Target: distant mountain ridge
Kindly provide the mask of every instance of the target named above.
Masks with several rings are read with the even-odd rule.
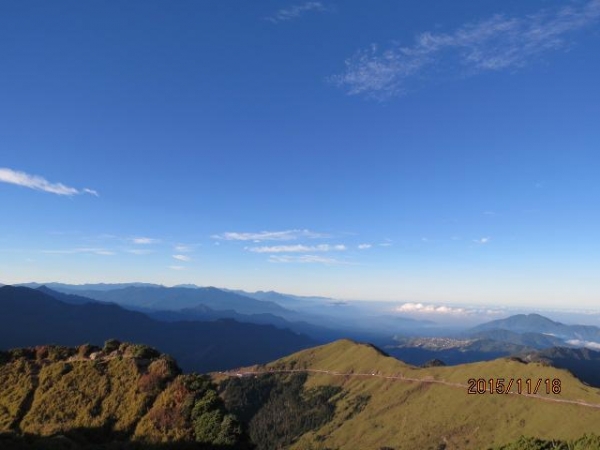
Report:
[[[43,285],[34,289],[50,296],[65,303],[74,304],[78,304],[95,303],[99,301],[78,295],[74,294],[68,294],[50,289],[45,285]]]
[[[33,282],[27,283],[18,283],[13,285],[18,286],[36,289],[42,286],[45,286],[51,289],[61,291],[65,290],[70,291],[84,291],[88,290],[105,291],[129,287],[162,287],[162,285],[153,283],[134,282],[126,283],[96,283],[74,284],[69,284],[54,282],[43,283]]]
[[[529,362],[539,362],[568,370],[581,380],[591,386],[600,387],[600,352],[586,348],[575,348],[554,347],[536,351],[523,353],[518,356]]]
[[[141,313],[127,310],[115,304],[106,304],[95,302],[80,304],[65,303],[41,291],[24,287],[5,286],[0,288],[0,348],[11,348],[45,344],[76,345],[82,342],[100,343],[112,338],[133,342],[141,342],[163,349],[177,358],[183,368],[187,370],[204,371],[218,370],[272,359],[316,343],[306,336],[272,326],[241,323],[228,319],[206,322],[175,322],[169,323],[157,321]]]
[[[248,314],[259,313],[290,314],[294,313],[275,303],[258,300],[225,291],[212,287],[195,288],[154,286],[132,286],[107,290],[77,289],[76,294],[100,301],[114,303],[125,306],[145,308],[159,310],[177,310],[195,307],[200,304],[207,306],[215,310],[225,310],[232,309],[239,313]],[[57,287],[47,286],[52,289],[71,294],[76,292],[67,287],[61,286]]]
[[[561,339],[564,343],[574,345],[581,346],[587,344],[600,346],[600,328],[592,325],[568,325],[550,319],[539,314],[519,314],[502,319],[491,321],[477,326],[468,331],[472,334],[496,330],[505,330],[517,333],[539,333],[546,334]]]
[[[432,329],[436,324],[429,321],[414,319],[381,311],[382,305],[376,306],[377,314],[370,312],[371,302],[343,302],[324,297],[304,297],[270,291],[258,291],[253,293],[187,284],[170,287],[146,283],[94,284],[72,285],[61,283],[49,283],[45,285],[29,282],[26,287],[37,288],[45,286],[53,291],[79,297],[61,297],[62,302],[83,303],[82,296],[99,302],[118,304],[128,309],[142,312],[160,320],[214,320],[218,318],[230,318],[249,323],[270,324],[310,335],[321,341],[350,337],[362,340],[377,340],[386,339],[395,334],[413,333],[418,329]]]

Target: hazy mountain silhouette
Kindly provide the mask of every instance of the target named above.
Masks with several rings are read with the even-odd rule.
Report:
[[[16,284],[16,286],[28,287],[34,289],[45,286],[53,290],[73,292],[74,291],[84,291],[88,290],[105,291],[130,287],[161,287],[161,285],[152,283],[133,282],[129,283],[98,283],[74,284],[69,284],[54,282],[43,283],[32,282],[28,283],[24,283]]]
[[[76,293],[82,296],[101,301],[114,303],[125,306],[158,310],[179,310],[185,308],[191,308],[201,304],[215,310],[234,310],[239,313],[248,314],[263,313],[282,314],[294,314],[276,303],[261,301],[212,287],[197,288],[177,287],[170,288],[162,286],[132,286],[108,290],[78,289]],[[52,289],[67,293],[74,293],[70,287],[59,286]]]
[[[64,303],[43,292],[23,287],[3,286],[0,290],[0,349],[46,344],[77,345],[83,342],[98,344],[110,338],[143,343],[160,348],[174,356],[185,370],[210,371],[267,361],[312,345],[314,341],[306,336],[272,326],[241,323],[228,319],[206,322],[187,321],[170,323],[157,321],[141,313],[127,310],[117,305],[97,303],[73,304]]]
[[[68,294],[61,292],[53,290],[44,285],[43,285],[35,289],[38,291],[46,294],[52,297],[65,303],[74,304],[98,303],[99,301],[78,295],[72,294]]]
[[[520,333],[503,329],[491,329],[468,334],[473,338],[491,340],[513,344],[522,345],[539,349],[549,348],[550,347],[564,345],[564,340],[551,335],[534,332],[528,332]]]
[[[191,308],[185,308],[178,311],[157,311],[151,310],[143,311],[149,316],[158,320],[171,322],[178,321],[212,321],[226,318],[235,320],[239,322],[266,325],[272,325],[281,329],[288,329],[298,333],[306,334],[312,338],[322,342],[331,341],[342,337],[346,334],[342,331],[316,325],[303,321],[289,321],[279,316],[269,313],[247,314],[240,314],[233,310],[215,310],[206,306],[201,304]]]
[[[587,325],[569,325],[554,321],[548,318],[538,314],[519,314],[503,319],[496,320],[484,323],[475,327],[470,330],[471,333],[494,330],[506,330],[518,333],[541,333],[551,335],[566,341],[570,340],[581,341],[600,342],[600,328],[595,326]]]

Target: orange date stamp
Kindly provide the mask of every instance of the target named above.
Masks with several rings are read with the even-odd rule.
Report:
[[[534,395],[540,393],[559,395],[562,388],[560,378],[533,379],[529,378],[491,378],[487,379],[481,378],[469,378],[468,385],[467,394],[521,394]]]

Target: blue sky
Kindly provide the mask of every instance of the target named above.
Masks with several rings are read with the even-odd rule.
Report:
[[[51,281],[73,282],[149,281],[170,285],[182,283],[359,299],[596,308],[600,289],[600,189],[598,185],[600,128],[600,0],[505,2],[361,1],[170,2],[145,0],[122,2],[37,1],[5,2],[0,6],[0,282]]]

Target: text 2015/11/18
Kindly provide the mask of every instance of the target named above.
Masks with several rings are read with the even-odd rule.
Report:
[[[507,394],[511,393],[522,394],[536,394],[543,392],[547,394],[553,394],[557,395],[561,393],[561,381],[558,377],[553,379],[547,378],[546,379],[538,378],[537,380],[529,378],[511,378],[507,379],[503,378],[491,378],[487,379],[481,378],[477,379],[471,377],[468,381],[468,394]]]

